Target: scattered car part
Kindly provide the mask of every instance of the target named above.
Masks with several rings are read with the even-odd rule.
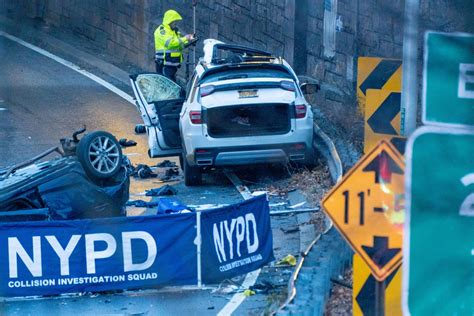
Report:
[[[123,138],[119,140],[119,144],[123,147],[130,147],[138,145],[136,144],[138,143],[133,140],[128,140],[125,138]]]
[[[158,206],[158,201],[151,201],[135,200],[131,200],[126,203],[126,206],[144,207],[148,208],[152,208]]]
[[[175,195],[177,194],[177,190],[173,187],[169,185],[165,185],[165,186],[158,188],[147,190],[145,195],[148,196],[158,196],[171,195]]]
[[[33,158],[9,168],[0,176],[0,220],[11,221],[69,219],[76,219],[119,216],[124,215],[125,205],[129,195],[129,167],[130,163],[127,158],[122,156],[119,149],[116,161],[118,166],[114,171],[109,161],[109,172],[105,174],[99,170],[96,170],[99,177],[93,176],[91,172],[87,167],[93,168],[91,158],[96,156],[90,154],[79,157],[78,152],[80,147],[86,149],[100,136],[103,146],[106,138],[108,143],[115,139],[111,134],[104,132],[93,132],[80,140],[76,137],[86,130],[83,129],[74,133],[72,138],[60,139],[61,146],[52,148]],[[59,153],[62,157],[42,162],[36,162],[54,152]],[[115,152],[115,147],[105,147],[112,148],[109,152]]]
[[[79,143],[77,149],[77,156],[85,171],[93,178],[102,179],[113,177],[118,173],[121,167],[122,153],[120,145],[113,135],[104,131],[95,131],[83,137]]]
[[[156,178],[157,176],[148,165],[144,164],[139,164],[135,167],[134,167],[132,172],[131,173],[132,176],[136,178],[146,179],[149,178]]]
[[[142,134],[146,133],[146,126],[142,124],[137,124],[136,126],[135,124],[135,128],[134,130],[136,134]]]
[[[156,167],[163,168],[168,168],[166,167],[172,168],[177,167],[176,163],[169,160],[165,160],[161,162],[156,165]]]

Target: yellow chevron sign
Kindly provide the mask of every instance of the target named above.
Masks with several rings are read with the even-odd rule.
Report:
[[[353,294],[352,298],[353,306],[353,316],[366,316],[375,314],[375,279],[372,275],[369,268],[362,258],[359,255],[355,254],[353,258]],[[385,281],[386,290],[385,291],[385,315],[395,316],[402,315],[401,293],[402,275],[402,269],[401,266],[389,275]]]
[[[363,115],[366,102],[366,93],[368,89],[381,89],[396,92],[401,92],[402,65],[401,60],[372,57],[358,57],[357,78],[357,94],[360,111]]]
[[[404,154],[405,139],[400,134],[400,130],[401,118],[400,113],[401,97],[401,93],[397,91],[374,89],[366,89],[366,98],[364,122],[364,152],[366,153],[371,151],[382,139],[392,143],[400,153]]]

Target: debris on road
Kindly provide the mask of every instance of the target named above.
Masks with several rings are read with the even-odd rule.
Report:
[[[144,179],[151,178],[156,178],[158,175],[154,173],[148,165],[142,164],[138,164],[134,169],[131,174],[133,177],[138,178]]]
[[[131,200],[126,203],[126,206],[144,207],[147,208],[153,208],[157,206],[158,206],[158,201],[151,201],[149,202],[141,200]]]
[[[156,163],[156,167],[161,168],[175,168],[177,167],[176,163],[169,160],[165,160],[161,162],[157,164]]]
[[[295,187],[302,191],[306,198],[308,204],[315,206],[319,206],[320,202],[325,194],[331,189],[332,185],[331,178],[329,174],[329,170],[327,166],[320,165],[311,170],[312,171],[306,170],[293,174],[290,185]]]
[[[343,277],[334,284],[331,290],[331,293],[326,305],[326,309],[324,315],[328,316],[337,315],[352,315],[352,286],[353,282],[352,277],[352,269],[348,269],[345,273]],[[347,286],[349,284],[350,288]]]
[[[138,145],[136,144],[138,143],[132,140],[128,140],[125,138],[123,138],[119,140],[119,144],[123,147],[130,147]]]
[[[239,284],[235,282],[230,279],[225,279],[227,280],[222,281],[217,288],[211,291],[212,294],[217,295],[225,295],[234,294],[238,292],[243,290],[243,289]]]
[[[193,212],[193,210],[179,200],[177,199],[166,198],[162,198],[158,200],[157,214],[167,214],[186,213]]]
[[[290,233],[298,232],[300,230],[299,226],[294,226],[292,227],[287,228],[281,227],[280,226],[280,230],[284,232],[285,234]]]
[[[276,266],[282,266],[286,265],[295,266],[296,264],[296,259],[294,255],[289,254],[282,259],[276,263]]]
[[[4,222],[19,221],[69,220],[90,218],[123,216],[126,202],[129,198],[129,168],[130,162],[123,154],[117,141],[113,135],[104,131],[96,131],[86,134],[79,139],[78,136],[87,130],[83,128],[74,132],[71,137],[62,138],[59,145],[51,148],[25,161],[0,170],[0,220]],[[61,155],[45,161],[42,159],[54,153]],[[105,151],[109,156],[100,155]]]
[[[147,190],[145,195],[148,196],[158,196],[171,195],[175,195],[177,194],[177,190],[173,187],[169,185],[165,185],[165,186],[158,188]]]
[[[257,293],[264,294],[266,295],[267,294],[271,291],[275,290],[278,286],[276,286],[265,280],[260,283],[254,285],[248,288],[251,290]]]
[[[248,289],[246,289],[243,293],[244,296],[248,297],[256,294],[256,292],[252,290]]]

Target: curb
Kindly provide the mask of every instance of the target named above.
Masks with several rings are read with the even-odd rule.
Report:
[[[330,293],[332,285],[331,278],[339,276],[351,264],[352,251],[345,241],[333,226],[332,222],[328,219],[325,231],[317,236],[304,252],[302,252],[295,269],[288,283],[288,296],[286,300],[274,314],[281,315],[323,315],[325,310],[325,305]],[[325,160],[329,168],[332,180],[335,184],[342,179],[343,171],[342,163],[333,141],[314,123],[314,135],[313,146],[316,151],[320,153]]]

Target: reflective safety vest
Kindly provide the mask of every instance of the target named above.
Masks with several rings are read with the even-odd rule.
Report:
[[[156,29],[154,33],[155,45],[155,60],[162,63],[167,66],[179,66],[183,59],[182,55],[182,51],[184,47],[188,42],[188,40],[178,32],[172,30],[169,25],[162,24]]]

